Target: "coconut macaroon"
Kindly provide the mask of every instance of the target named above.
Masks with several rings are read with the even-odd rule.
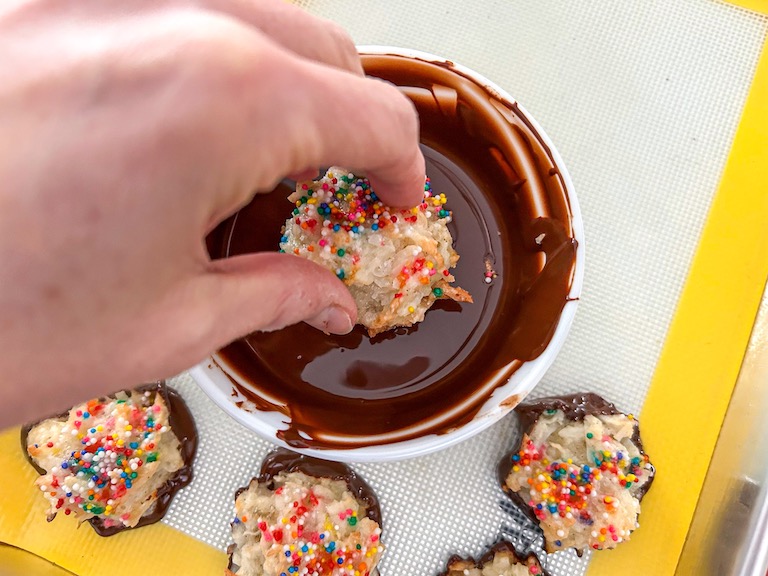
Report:
[[[655,471],[643,449],[637,420],[631,415],[623,414],[612,404],[595,394],[577,394],[570,396],[542,399],[536,403],[519,405],[517,409],[524,431],[520,447],[502,460],[499,469],[502,487],[525,512],[542,527],[548,553],[573,547],[580,553],[587,549],[610,549],[629,539],[631,534],[639,525],[640,501],[650,487]]]
[[[356,176],[343,168],[331,167],[322,179],[298,183],[296,190],[289,198],[296,206],[283,228],[280,244],[281,251],[298,255],[317,263],[332,271],[347,285],[358,307],[358,320],[372,336],[395,327],[410,326],[423,320],[426,312],[437,299],[446,298],[461,302],[473,302],[468,292],[450,284],[455,280],[450,271],[460,258],[453,248],[451,235],[447,225],[451,220],[451,212],[445,207],[446,195],[433,193],[429,179],[425,183],[424,199],[420,205],[409,210],[393,210],[382,204],[366,179]]]
[[[547,572],[542,567],[537,557],[532,553],[525,556],[518,555],[511,543],[501,540],[493,546],[478,560],[456,556],[450,557],[445,571],[438,576],[547,576]]]
[[[196,431],[190,413],[180,396],[161,382],[129,391],[122,391],[109,398],[94,399],[74,407],[64,414],[26,426],[22,430],[22,446],[30,462],[41,475],[35,482],[48,503],[48,521],[52,520],[60,512],[90,523],[99,535],[109,536],[122,530],[156,522],[162,518],[176,492],[192,480],[191,465],[197,445]]]
[[[225,574],[241,576],[285,576],[306,574],[317,576],[374,576],[378,574],[376,567],[384,550],[380,540],[381,520],[378,502],[371,488],[346,465],[303,456],[284,449],[278,449],[267,456],[262,466],[261,474],[237,492],[235,499],[236,517],[232,525],[234,544],[229,548],[230,562]]]

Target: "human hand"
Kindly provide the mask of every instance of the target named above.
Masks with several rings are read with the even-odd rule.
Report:
[[[250,201],[254,193],[271,190],[282,177],[336,163],[366,170],[382,199],[393,205],[415,205],[423,192],[424,162],[418,147],[418,122],[411,104],[391,85],[365,78],[352,41],[337,27],[278,0],[136,0],[89,3],[61,0],[21,0],[0,7],[0,262],[0,426],[56,410],[81,399],[182,371],[233,339],[255,330],[272,330],[303,320],[329,332],[347,333],[357,320],[354,302],[343,284],[331,273],[303,259],[275,253],[249,255],[211,262],[203,240],[216,224]]]

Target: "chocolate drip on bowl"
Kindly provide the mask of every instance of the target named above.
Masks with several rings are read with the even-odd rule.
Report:
[[[475,304],[436,303],[419,325],[370,337],[359,327],[346,336],[328,336],[302,323],[273,333],[254,333],[222,349],[214,359],[230,377],[238,393],[258,410],[283,412],[288,427],[277,435],[294,448],[352,448],[397,442],[431,434],[445,433],[471,421],[496,388],[504,384],[523,363],[539,356],[551,339],[571,289],[575,271],[576,244],[564,181],[548,146],[517,106],[444,64],[388,55],[362,56],[367,74],[395,83],[414,103],[420,115],[423,150],[433,191],[445,194],[454,219],[449,225],[460,260],[454,272],[456,283],[472,294]],[[284,184],[269,195],[261,195],[210,234],[207,245],[213,259],[277,249],[282,225],[292,208],[285,199],[292,190]]]

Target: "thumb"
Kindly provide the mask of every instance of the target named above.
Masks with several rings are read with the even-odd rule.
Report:
[[[327,333],[346,334],[353,328],[357,318],[357,309],[350,292],[333,273],[310,261],[293,255],[274,253],[259,253],[232,257],[211,262],[207,271],[201,279],[201,289],[197,291],[197,311],[203,316],[201,325],[211,327],[211,336],[217,341],[209,343],[210,348],[222,346],[253,331],[270,331],[303,321]]]

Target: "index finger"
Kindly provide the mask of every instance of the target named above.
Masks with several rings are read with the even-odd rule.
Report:
[[[411,101],[392,85],[376,79],[360,77],[341,71],[322,68],[297,59],[292,66],[293,78],[305,96],[297,109],[301,110],[300,121],[308,133],[320,135],[309,149],[304,166],[294,166],[291,171],[323,165],[335,165],[364,170],[378,196],[387,204],[394,207],[411,207],[422,201],[425,181],[425,161],[419,146],[419,122],[416,110]]]
[[[257,31],[251,30],[228,23],[227,39],[216,39],[226,46],[206,69],[219,72],[205,75],[205,88],[200,99],[187,101],[191,108],[182,118],[193,118],[198,131],[209,135],[201,141],[201,154],[209,165],[215,160],[226,178],[217,187],[222,191],[212,198],[206,221],[211,226],[248,203],[255,192],[271,190],[282,177],[328,166],[340,166],[365,172],[381,200],[394,208],[415,206],[424,198],[425,162],[419,146],[419,120],[412,102],[391,84],[306,59],[281,46]]]

